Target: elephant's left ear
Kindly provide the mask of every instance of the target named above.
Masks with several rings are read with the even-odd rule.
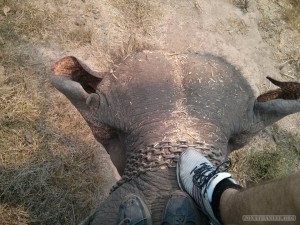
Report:
[[[96,110],[99,106],[99,95],[97,92],[97,88],[105,74],[106,73],[98,73],[89,69],[85,64],[81,62],[76,58],[72,56],[67,56],[56,62],[52,69],[51,83],[70,100],[73,104],[82,114],[86,114],[91,109]]]
[[[57,62],[55,64],[52,69],[53,75],[56,77],[62,76],[68,79],[76,82],[80,84],[87,93],[95,93],[97,86],[102,80],[102,79],[105,74],[106,73],[99,73],[92,70],[82,62],[76,58],[72,56],[68,56],[61,59]]]
[[[295,100],[299,99],[300,97],[300,83],[296,82],[281,82],[269,77],[266,78],[272,82],[272,83],[281,88],[274,90],[272,90],[259,96],[257,99],[258,102],[264,102],[276,99]]]

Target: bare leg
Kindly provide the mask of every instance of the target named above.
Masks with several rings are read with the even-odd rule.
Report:
[[[220,212],[223,224],[236,224],[240,225],[244,224],[253,225],[257,224],[261,225],[266,224],[282,224],[286,225],[291,224],[300,224],[300,173],[297,173],[286,178],[266,183],[247,189],[240,191],[233,189],[229,189],[225,190],[220,199]],[[270,221],[252,221],[256,218],[246,216],[249,215],[292,215],[291,220],[296,217],[296,221],[282,221],[278,222]],[[272,218],[268,217],[271,221]],[[276,221],[276,218],[272,219]],[[249,220],[251,221],[244,221]]]
[[[258,186],[242,190],[239,187],[232,178],[230,174],[219,169],[220,166],[215,167],[202,155],[194,149],[188,149],[181,155],[177,164],[177,170],[178,184],[184,191],[188,192],[200,208],[209,218],[214,224],[222,225],[276,225],[300,225],[300,172],[283,179],[258,185]]]

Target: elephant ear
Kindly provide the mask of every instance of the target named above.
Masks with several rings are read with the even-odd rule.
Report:
[[[272,83],[281,88],[274,90],[272,90],[259,96],[257,99],[258,102],[264,102],[276,99],[295,100],[300,98],[300,83],[294,82],[284,82],[278,81],[270,77],[268,77],[266,78],[272,82]]]
[[[63,76],[68,77],[70,81],[71,80],[79,83],[87,93],[94,93],[98,84],[102,81],[102,79],[105,74],[96,72],[90,69],[83,63],[76,58],[72,56],[67,56],[56,62],[52,69],[53,74],[56,76]]]
[[[67,56],[56,62],[52,69],[53,74],[51,77],[51,81],[54,86],[67,97],[82,115],[88,123],[93,123],[95,119],[93,114],[100,108],[100,96],[97,92],[97,87],[102,80],[103,74],[98,73],[91,70],[84,64],[76,58],[72,56]]]
[[[81,114],[89,126],[96,140],[102,144],[110,155],[113,162],[119,173],[123,173],[125,162],[118,156],[122,156],[125,154],[122,145],[119,140],[117,131],[106,124],[102,123],[100,116],[101,106],[101,94],[99,88],[99,86],[102,80],[108,73],[99,73],[91,70],[83,63],[73,56],[67,56],[56,62],[52,69],[53,74],[50,78],[53,86],[66,96]],[[119,175],[115,176],[119,178]]]
[[[261,128],[270,125],[288,115],[295,113],[300,112],[300,83],[294,82],[281,82],[271,78],[267,77],[271,82],[281,88],[274,90],[270,91],[258,97],[256,102],[254,105],[254,111],[255,115],[259,122],[263,124]]]

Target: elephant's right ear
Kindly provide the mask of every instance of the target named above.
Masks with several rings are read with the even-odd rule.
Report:
[[[294,82],[284,82],[278,81],[270,77],[267,77],[268,81],[269,80],[275,85],[279,87],[279,89],[273,90],[270,91],[259,96],[257,99],[258,102],[265,102],[276,99],[292,100],[296,100],[300,98],[300,83]]]
[[[280,87],[279,89],[273,90],[259,96],[254,106],[254,111],[259,121],[263,123],[265,127],[273,123],[290,114],[300,112],[300,83],[294,82],[281,82],[271,78],[267,77],[273,84]]]

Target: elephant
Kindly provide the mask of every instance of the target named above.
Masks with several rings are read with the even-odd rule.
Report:
[[[146,203],[151,212],[153,224],[161,224],[162,214],[170,193],[179,189],[176,178],[176,163],[181,153],[190,147],[194,148],[209,159],[214,165],[218,165],[226,159],[229,153],[244,146],[261,130],[286,116],[300,111],[300,83],[294,82],[281,82],[269,77],[267,78],[279,88],[256,97],[250,84],[236,67],[221,57],[206,53],[189,53],[175,54],[159,50],[151,51],[144,50],[130,55],[116,65],[108,72],[95,72],[82,62],[73,56],[68,56],[59,60],[52,69],[51,81],[55,88],[64,94],[78,110],[91,128],[94,136],[106,149],[121,178],[112,189],[110,194],[107,198],[82,224],[86,225],[107,224],[117,224],[119,207],[125,195],[133,193],[141,197]],[[204,224],[208,224],[206,217],[199,212]]]

